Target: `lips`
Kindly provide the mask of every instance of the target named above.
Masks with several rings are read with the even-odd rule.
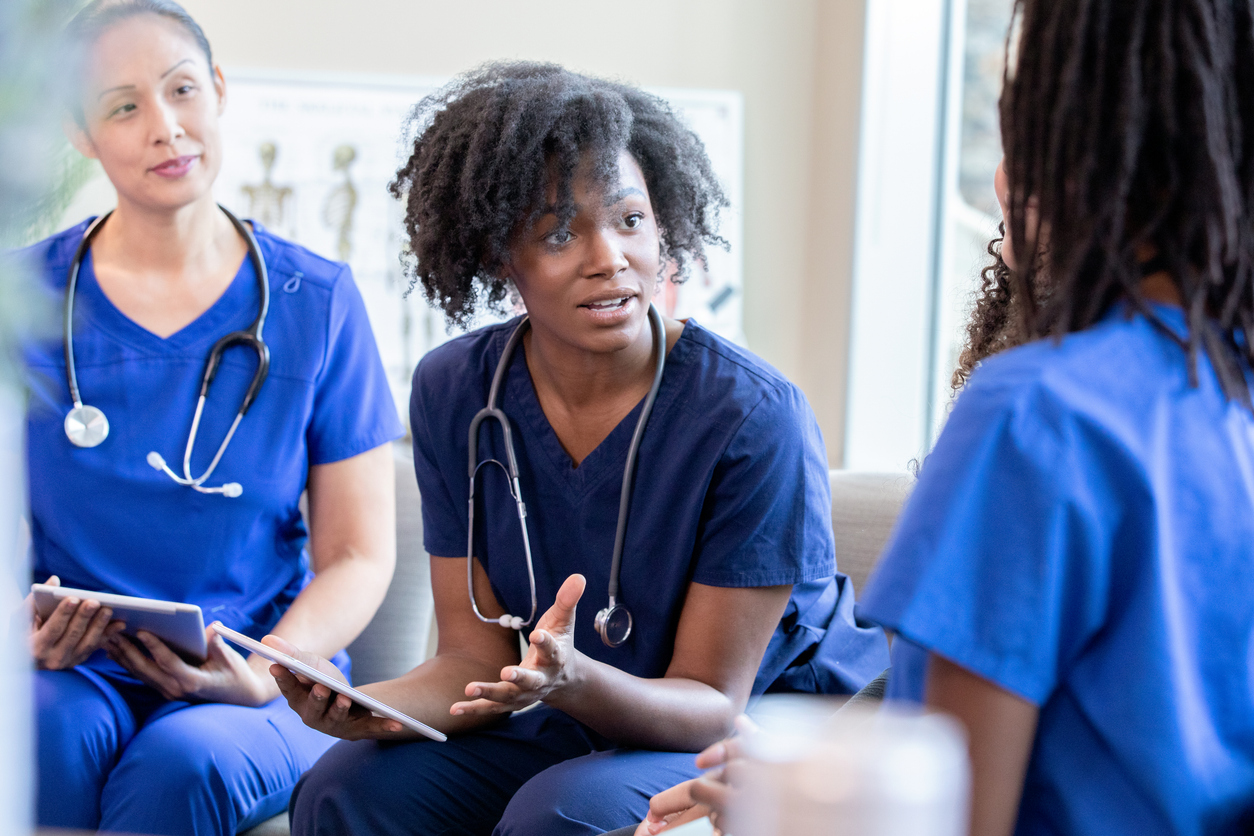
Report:
[[[580,303],[579,307],[602,312],[615,310],[623,307],[639,294],[634,288],[625,288],[607,288],[599,292],[595,296]]]
[[[594,311],[611,311],[622,307],[632,296],[623,296],[597,302],[587,303],[582,306]]]
[[[175,179],[186,175],[192,168],[198,159],[198,154],[178,157],[165,161],[150,169],[153,173],[166,178]]]

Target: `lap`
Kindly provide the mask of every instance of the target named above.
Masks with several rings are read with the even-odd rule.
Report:
[[[40,786],[39,824],[153,833],[234,833],[238,828],[278,814],[285,808],[292,786],[335,740],[306,727],[281,698],[259,708],[219,704],[170,703],[146,686],[110,672],[81,667],[67,671],[37,671],[35,685]]]
[[[596,833],[638,822],[645,814],[650,796],[697,774],[693,754],[609,750],[610,744],[558,710],[543,707],[515,716],[497,726],[438,743],[431,741],[400,743],[360,741],[337,743],[300,782],[292,801],[293,835],[368,833],[384,836],[431,834],[531,834],[547,836]]]
[[[282,698],[257,708],[220,704],[193,705],[158,715],[136,733],[110,774],[102,796],[102,824],[110,829],[140,832],[169,832],[170,806],[185,808],[198,831],[233,833],[238,829],[281,813],[297,780],[335,741],[305,726]]]
[[[659,792],[696,776],[695,754],[633,750],[611,750],[591,754],[562,762],[536,775],[515,794],[495,831],[495,836],[585,836],[638,824],[646,816],[650,798]]]
[[[358,741],[337,743],[306,775],[296,789],[291,808],[293,834],[369,833],[384,836],[392,834],[490,834],[515,792],[534,775],[559,762],[591,752],[605,742],[560,711],[543,707],[513,716],[495,726],[438,743],[426,740],[401,743]]]

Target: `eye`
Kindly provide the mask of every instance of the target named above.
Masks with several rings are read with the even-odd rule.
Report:
[[[547,234],[544,238],[545,242],[554,245],[560,245],[570,242],[574,237],[568,229],[559,229]]]
[[[644,213],[635,212],[626,216],[623,221],[624,225],[629,229],[636,229],[643,225],[644,219]]]
[[[190,95],[195,89],[195,85],[185,84],[175,88],[175,94],[181,96]]]
[[[137,107],[132,103],[126,103],[115,108],[109,112],[107,118],[111,118],[115,116],[121,115],[135,111]]]

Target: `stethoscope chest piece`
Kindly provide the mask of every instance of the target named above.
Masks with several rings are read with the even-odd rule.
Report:
[[[78,448],[93,448],[102,443],[108,436],[110,427],[107,418],[102,411],[95,407],[87,405],[76,405],[64,418],[64,428],[69,441]]]
[[[618,647],[625,643],[632,633],[633,621],[630,611],[624,606],[611,601],[610,606],[600,610],[595,618],[594,627],[604,643],[610,647]]]

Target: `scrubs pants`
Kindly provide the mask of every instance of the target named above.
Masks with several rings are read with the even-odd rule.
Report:
[[[156,836],[229,836],[283,811],[296,780],[335,740],[305,726],[281,697],[260,708],[166,701],[156,691],[127,677],[80,667],[63,671],[37,671],[35,677],[38,773],[37,819],[40,826],[152,834]]]
[[[440,743],[428,740],[400,743],[358,741],[337,743],[301,780],[291,799],[292,836],[346,834],[378,836],[584,836],[636,824],[645,817],[651,795],[697,775],[694,754],[613,749],[608,741],[557,710],[543,705],[514,715],[497,725]]]

